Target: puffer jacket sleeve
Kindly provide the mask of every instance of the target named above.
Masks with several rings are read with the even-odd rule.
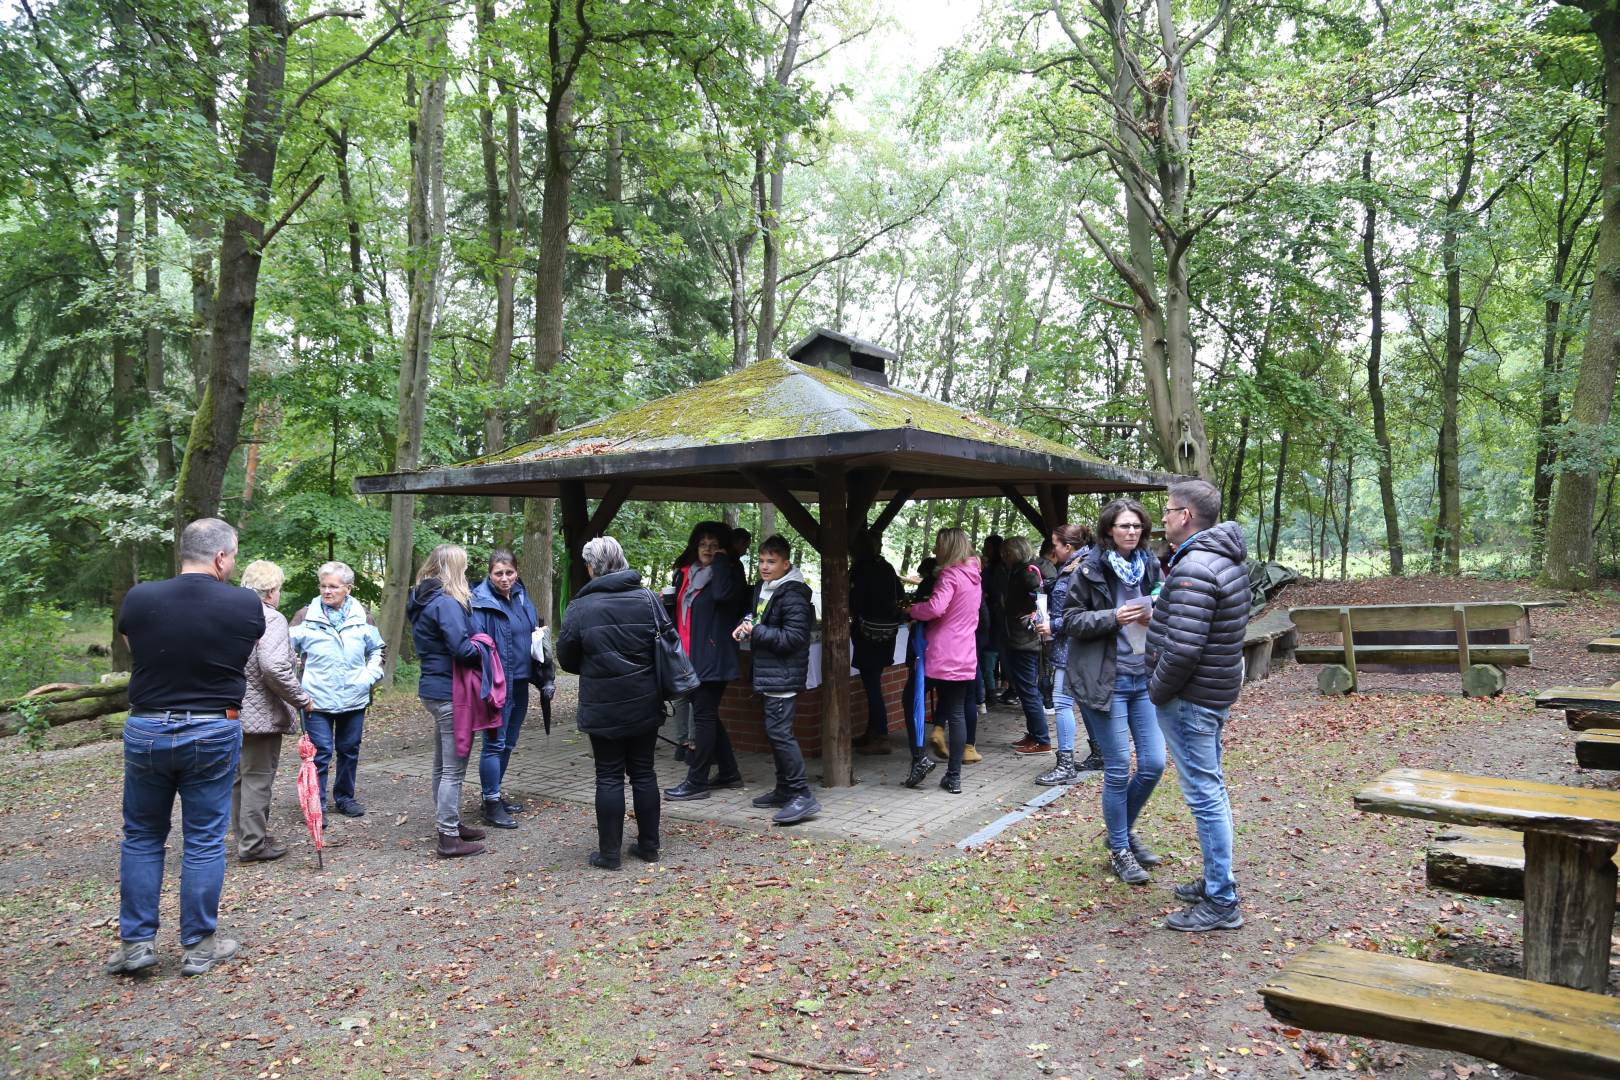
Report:
[[[1163,704],[1180,693],[1200,664],[1220,598],[1218,582],[1208,566],[1189,557],[1173,569],[1155,606],[1146,653],[1152,669],[1149,681],[1149,698],[1157,704]]]
[[[788,656],[806,647],[811,639],[812,607],[808,589],[793,588],[784,592],[772,603],[782,605],[780,626],[773,626],[762,623],[755,625],[751,633],[751,641],[755,649],[763,649],[780,656]]]
[[[565,671],[576,674],[580,672],[583,656],[582,641],[577,619],[571,618],[570,613],[575,609],[570,604],[570,612],[565,612],[560,633],[555,644],[555,657]]]
[[[277,615],[267,617],[265,631],[258,643],[254,656],[259,669],[262,683],[266,690],[296,709],[309,709],[313,704],[301,685],[296,673],[288,626],[284,618]]]

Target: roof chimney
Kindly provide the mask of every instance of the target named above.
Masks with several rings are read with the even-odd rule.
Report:
[[[820,366],[866,383],[887,387],[886,363],[898,359],[896,354],[875,344],[821,327],[810,334],[791,349],[788,354],[792,360],[810,366]]]

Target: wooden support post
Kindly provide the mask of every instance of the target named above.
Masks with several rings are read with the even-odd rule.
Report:
[[[1045,526],[1041,513],[1033,506],[1010,484],[1001,484],[1000,487],[1004,495],[1035,529],[1044,533]]]
[[[886,466],[857,469],[849,474],[848,489],[848,523],[851,551],[860,551],[868,530],[867,519],[872,506],[890,471]]]
[[[1357,689],[1359,680],[1356,664],[1351,612],[1349,606],[1341,606],[1339,613],[1339,620],[1345,659],[1345,664],[1350,676],[1350,684],[1348,692],[1353,692]]]
[[[1037,486],[1037,497],[1040,513],[1043,520],[1042,533],[1043,543],[1052,531],[1065,522],[1065,511],[1059,507],[1056,484],[1042,484]],[[1066,504],[1066,488],[1064,501]]]
[[[1580,839],[1559,834],[1527,831],[1524,838],[1525,853],[1523,947],[1525,978],[1603,994],[1608,984],[1609,943],[1616,906],[1617,869],[1613,859],[1616,843]]]
[[[840,465],[824,465],[817,468],[820,487],[822,638],[822,699],[823,703],[822,746],[823,782],[828,788],[853,785],[851,734],[849,712],[850,684],[849,541],[848,494],[845,470]]]
[[[1069,523],[1070,487],[1066,484],[1052,484],[1055,515],[1052,526],[1054,530],[1058,525]]]
[[[772,503],[815,550],[822,553],[824,543],[822,525],[812,516],[795,495],[766,471],[758,469],[742,469],[742,474]],[[840,505],[841,514],[844,503],[841,498]]]
[[[565,480],[560,483],[560,503],[566,554],[568,565],[569,597],[575,596],[589,579],[581,554],[584,543],[589,538],[588,533],[590,521],[584,485],[580,480]]]
[[[1453,606],[1453,623],[1457,641],[1459,673],[1465,677],[1472,662],[1470,656],[1468,636],[1467,613],[1464,605],[1458,604]]]
[[[605,535],[613,519],[631,492],[632,484],[628,481],[614,481],[589,519],[586,540]]]
[[[882,534],[915,493],[915,489],[909,488],[897,491],[883,510],[871,524],[870,531],[878,534]]]

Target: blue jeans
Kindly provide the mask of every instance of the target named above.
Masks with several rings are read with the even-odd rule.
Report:
[[[340,807],[355,799],[358,756],[363,734],[364,709],[340,712],[312,711],[306,717],[305,728],[316,748],[315,761],[323,808],[326,804],[328,767],[336,756],[336,765],[333,771],[331,792],[332,802]]]
[[[1166,747],[1154,706],[1148,697],[1146,674],[1118,674],[1108,712],[1087,710],[1103,762],[1102,807],[1110,851],[1124,850],[1129,844],[1129,833],[1165,770]],[[1134,741],[1136,764],[1132,771],[1132,745]]]
[[[188,719],[185,714],[149,715],[131,713],[124,726],[125,775],[123,801],[124,830],[120,861],[120,938],[126,941],[152,941],[157,933],[166,848],[175,796],[180,797],[183,838],[180,895],[180,941],[188,948],[215,932],[226,861],[226,842],[232,794],[241,748],[241,722],[233,719]]]
[[[1196,824],[1202,854],[1205,896],[1221,906],[1238,902],[1233,871],[1233,826],[1229,799],[1221,769],[1221,738],[1229,709],[1211,710],[1176,697],[1157,707],[1157,719],[1177,768],[1178,781]]]
[[[530,685],[526,678],[509,684],[507,697],[502,714],[502,726],[484,731],[479,763],[479,773],[483,801],[487,801],[501,797],[503,779],[526,716]]]
[[[1076,726],[1073,701],[1067,690],[1066,681],[1066,671],[1061,666],[1054,671],[1053,697],[1057,740],[1056,749],[1061,752],[1073,752],[1075,747]],[[1089,735],[1090,725],[1088,720],[1087,729]]]
[[[999,654],[996,649],[983,649],[978,651],[977,696],[979,703],[993,700],[995,685],[995,672]]]
[[[1039,683],[1040,650],[1024,650],[1012,649],[1004,659],[1011,682],[1019,697],[1026,719],[1026,729],[1029,736],[1042,743],[1049,743],[1050,739]]]

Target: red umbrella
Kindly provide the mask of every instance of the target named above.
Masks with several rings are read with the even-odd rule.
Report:
[[[323,831],[323,812],[316,767],[314,760],[316,749],[306,730],[301,736],[297,746],[301,763],[296,780],[296,785],[300,807],[317,854],[318,866],[323,868],[322,850],[324,846]]]

